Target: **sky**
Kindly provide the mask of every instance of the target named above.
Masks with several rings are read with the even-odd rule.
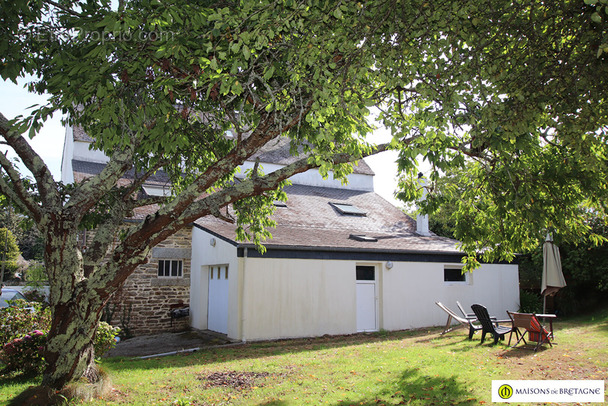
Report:
[[[33,148],[42,158],[57,181],[61,178],[61,162],[65,133],[65,129],[61,123],[61,114],[56,114],[45,123],[39,134],[29,141]],[[387,151],[364,159],[375,173],[374,183],[375,191],[384,198],[397,206],[403,206],[393,195],[397,186],[397,167],[396,163],[397,153],[393,151]],[[27,116],[29,106],[45,103],[47,97],[30,93],[21,83],[27,83],[24,81],[17,85],[11,82],[0,82],[0,111],[9,120],[19,115]],[[369,136],[370,142],[381,143],[390,141],[391,136],[387,131],[379,130]]]

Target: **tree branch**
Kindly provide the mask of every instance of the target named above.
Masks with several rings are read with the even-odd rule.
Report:
[[[137,174],[135,174],[135,178],[133,183],[126,187],[121,192],[123,196],[123,200],[127,199],[141,187],[149,177],[162,168],[168,161],[164,159],[160,159],[154,166],[144,173],[141,177],[137,177]]]
[[[32,148],[23,136],[12,130],[5,116],[0,112],[0,134],[20,158],[26,167],[32,172],[37,183],[38,192],[44,205],[53,206],[61,205],[61,201],[57,186],[50,171],[44,162],[40,157]],[[15,182],[14,177],[9,174],[13,182]],[[3,164],[4,169],[8,171],[7,166]]]
[[[79,185],[65,206],[67,210],[72,211],[75,217],[82,217],[107,193],[115,186],[118,181],[132,165],[132,160],[134,149],[132,142],[127,149],[116,151],[112,156],[109,162],[100,173],[92,177],[88,178]]]
[[[19,173],[14,167],[8,158],[4,154],[0,153],[0,164],[10,179],[11,185],[1,176],[0,190],[14,202],[17,204],[27,212],[38,222],[42,216],[42,211],[40,207],[34,199],[32,194],[27,190]]]
[[[87,17],[87,16],[70,9],[52,0],[43,0],[47,3],[62,10],[63,11],[71,15],[76,17],[83,18]]]
[[[0,176],[0,192],[9,198],[9,200],[16,204],[26,213],[30,213],[35,220],[39,220],[40,218],[39,207],[24,187],[21,179],[19,179],[19,185],[11,180],[13,186],[6,180],[4,176]],[[21,196],[26,196],[27,202],[22,200]],[[0,159],[5,155],[0,154]],[[35,211],[31,209],[32,207],[36,210]],[[3,169],[4,165],[2,165]]]
[[[114,251],[112,259],[106,264],[102,266],[104,269],[95,273],[93,284],[113,288],[120,285],[131,274],[135,267],[145,262],[147,252],[153,247],[197,219],[209,215],[213,215],[222,219],[232,221],[219,213],[221,209],[241,199],[257,195],[277,188],[280,183],[294,175],[318,167],[316,163],[310,163],[306,157],[264,176],[250,178],[191,203],[176,216],[177,212],[170,204],[158,211],[155,215],[149,216],[130,233]],[[334,164],[342,164],[357,161],[367,156],[382,152],[390,149],[390,143],[378,145],[372,152],[358,156],[342,153],[335,154],[330,161]],[[128,264],[119,269],[112,267],[112,263]],[[136,258],[133,253],[142,253]],[[106,277],[107,284],[101,280]]]

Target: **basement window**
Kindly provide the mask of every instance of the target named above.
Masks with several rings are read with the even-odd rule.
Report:
[[[159,260],[158,265],[158,277],[183,277],[183,260]]]
[[[339,213],[344,215],[361,216],[366,216],[366,211],[363,210],[353,205],[344,203],[336,203],[330,202],[330,205],[336,209]]]

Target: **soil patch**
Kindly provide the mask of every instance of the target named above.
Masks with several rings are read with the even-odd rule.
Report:
[[[217,372],[211,373],[205,376],[198,377],[203,381],[206,388],[211,387],[227,387],[239,390],[248,389],[255,386],[261,387],[264,385],[260,382],[261,378],[266,378],[272,374],[265,372],[249,372],[228,371],[224,372]]]

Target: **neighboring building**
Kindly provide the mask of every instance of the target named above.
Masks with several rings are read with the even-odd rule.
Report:
[[[434,235],[428,231],[428,220],[422,217],[417,222],[373,192],[373,172],[362,160],[345,186],[333,179],[323,180],[318,171],[312,170],[291,178],[293,185],[286,188],[288,202],[277,205],[274,217],[277,223],[272,239],[265,242],[267,252],[262,256],[251,243],[236,242],[235,226],[210,216],[197,220],[193,226],[152,250],[150,263],[140,268],[126,281],[120,303],[131,303],[131,328],[136,335],[186,327],[187,319],[172,320],[182,324],[170,326],[169,307],[190,306],[190,326],[226,334],[229,338],[242,341],[355,333],[360,331],[397,330],[444,324],[446,316],[433,302],[440,301],[451,307],[458,300],[467,307],[474,303],[484,304],[494,314],[503,316],[506,310],[517,310],[519,306],[518,266],[514,264],[484,264],[476,271],[462,275],[461,253],[457,248],[456,241]],[[67,131],[64,152],[63,170],[64,181],[80,180],[99,171],[108,158],[87,148],[92,140],[80,131]],[[264,152],[257,156],[266,174],[293,161],[288,152],[288,142],[274,141]],[[146,194],[155,193],[169,187],[160,174],[143,187]]]

